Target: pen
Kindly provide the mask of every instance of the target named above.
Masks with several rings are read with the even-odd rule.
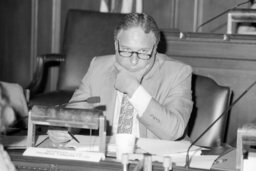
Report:
[[[68,130],[68,134],[78,143],[80,143],[78,139],[69,131]]]

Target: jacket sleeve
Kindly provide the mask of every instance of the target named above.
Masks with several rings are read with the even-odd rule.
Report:
[[[160,139],[175,140],[183,136],[185,130],[191,113],[193,104],[191,94],[191,76],[192,70],[190,66],[185,65],[181,70],[179,70],[177,75],[175,76],[166,92],[167,96],[161,103],[152,97],[151,98],[148,103],[143,113],[139,113],[138,116],[139,121],[157,137]],[[146,98],[151,94],[145,94]],[[144,96],[140,94],[141,98]],[[136,104],[133,105],[136,106]]]

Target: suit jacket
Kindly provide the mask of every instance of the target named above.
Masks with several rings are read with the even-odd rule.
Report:
[[[151,69],[144,78],[142,84],[141,84],[152,97],[151,101],[142,116],[138,118],[139,122],[140,137],[156,138],[161,139],[174,140],[181,137],[184,133],[189,119],[193,104],[191,94],[191,76],[192,70],[190,66],[173,59],[163,54],[157,54],[154,66]],[[81,84],[72,96],[71,101],[85,99],[92,96],[100,96],[101,100],[100,105],[106,106],[104,113],[108,122],[108,131],[111,130],[114,114],[116,95],[116,91],[114,87],[115,79],[117,74],[117,70],[114,66],[115,60],[115,55],[106,55],[108,56],[95,57],[92,61],[88,70],[81,82]],[[84,103],[75,104],[76,107],[83,108],[88,108],[88,104]]]

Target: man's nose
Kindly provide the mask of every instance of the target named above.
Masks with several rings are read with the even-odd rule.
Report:
[[[139,59],[136,53],[133,53],[131,57],[130,56],[130,61],[132,65],[136,65],[137,64]]]

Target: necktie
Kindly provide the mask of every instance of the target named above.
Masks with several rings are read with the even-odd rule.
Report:
[[[133,114],[134,108],[130,102],[128,100],[128,95],[126,94],[124,94],[122,100],[120,113],[119,118],[118,124],[117,133],[132,133],[133,119]]]

